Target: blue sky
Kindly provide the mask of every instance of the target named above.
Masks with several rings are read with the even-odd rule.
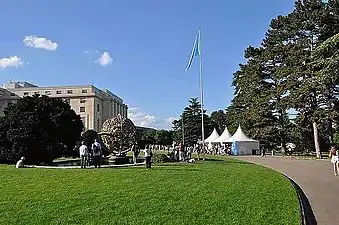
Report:
[[[26,81],[43,86],[92,84],[100,88],[107,88],[123,98],[130,109],[130,117],[136,124],[161,128],[170,128],[172,119],[178,117],[187,104],[190,97],[199,97],[198,60],[194,61],[191,70],[184,72],[199,25],[201,30],[205,95],[205,108],[210,112],[220,109],[225,109],[232,99],[233,91],[231,85],[233,73],[238,69],[238,64],[243,61],[243,51],[249,45],[258,46],[264,37],[271,19],[280,14],[286,14],[293,9],[294,0],[216,0],[212,1],[202,0],[108,0],[86,1],[80,0],[62,1],[32,0],[34,1],[2,0],[0,10],[1,31],[0,36],[0,84],[6,83],[10,79],[14,81]]]

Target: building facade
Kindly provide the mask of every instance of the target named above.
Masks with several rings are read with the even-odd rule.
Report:
[[[0,89],[0,117],[3,116],[4,116],[4,110],[9,103],[16,103],[17,100],[21,98],[15,94],[5,89],[1,88]]]
[[[41,87],[25,82],[12,82],[3,85],[3,88],[17,96],[21,97],[32,96],[36,94],[48,96],[52,98],[61,98],[70,104],[71,108],[80,116],[86,130],[91,129],[98,131],[100,131],[103,123],[106,120],[119,114],[124,117],[127,117],[127,112],[128,108],[126,104],[124,104],[122,99],[106,89],[104,90],[100,90],[92,85],[74,86],[63,86]]]

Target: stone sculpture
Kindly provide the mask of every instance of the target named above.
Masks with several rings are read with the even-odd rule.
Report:
[[[121,115],[117,115],[117,116],[106,120],[103,124],[101,132],[99,134],[104,145],[107,150],[111,153],[117,156],[126,156],[127,152],[133,150],[137,143],[137,132],[136,128],[131,120],[127,118],[123,118]]]

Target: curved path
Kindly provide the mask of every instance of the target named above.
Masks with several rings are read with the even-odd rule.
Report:
[[[308,199],[313,211],[316,221],[307,224],[333,225],[339,223],[339,176],[334,176],[331,163],[327,160],[312,160],[292,159],[288,157],[276,157],[268,156],[264,157],[256,156],[239,156],[234,158],[269,167],[282,173],[293,180],[303,191]],[[311,219],[309,215],[306,214],[306,219]]]

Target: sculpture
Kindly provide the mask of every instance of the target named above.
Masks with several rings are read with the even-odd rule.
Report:
[[[101,132],[97,134],[100,135],[105,148],[111,153],[117,156],[126,156],[128,151],[132,151],[135,147],[137,143],[137,131],[132,121],[127,118],[123,118],[120,114],[115,117],[106,120],[103,124]]]

